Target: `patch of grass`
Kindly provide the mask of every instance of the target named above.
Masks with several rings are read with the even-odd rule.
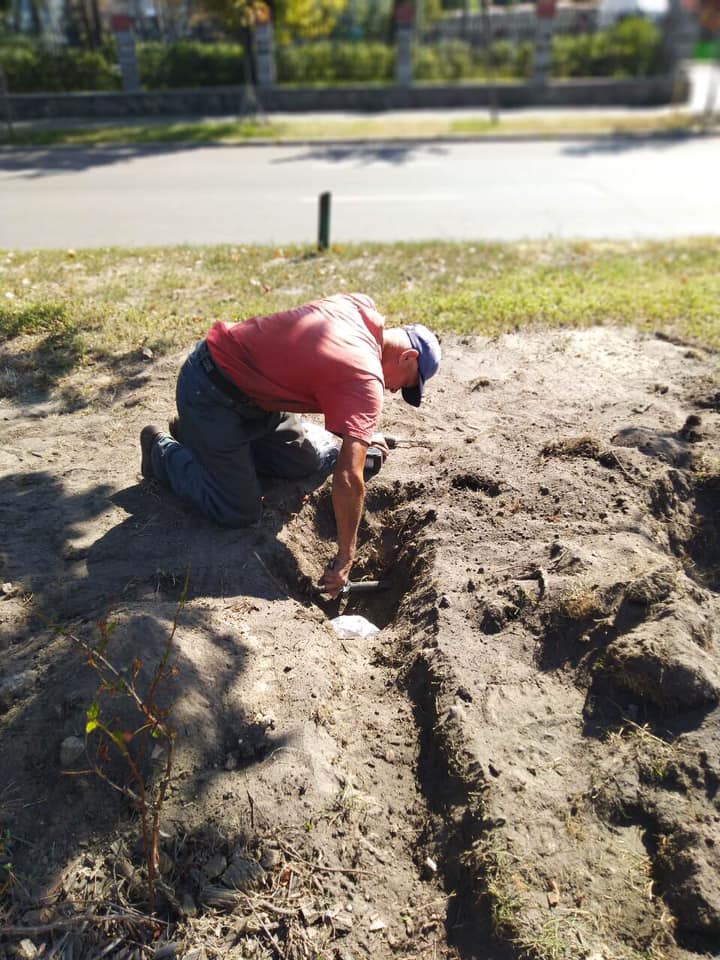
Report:
[[[645,136],[658,134],[663,135],[690,133],[698,129],[698,118],[690,114],[675,112],[663,114],[634,116],[578,114],[569,115],[501,116],[498,122],[494,124],[489,118],[477,117],[457,119],[450,122],[449,132],[453,134],[482,136],[496,134],[545,136],[598,135],[624,136],[629,135]]]
[[[664,904],[653,893],[650,859],[642,849],[631,846],[612,861],[612,872],[621,872],[629,891],[633,891],[640,913],[628,908],[626,902],[609,895],[597,899],[588,886],[586,877],[571,874],[559,875],[557,880],[532,870],[522,853],[515,853],[491,835],[476,845],[466,858],[468,868],[481,878],[491,911],[495,932],[514,946],[518,957],[528,960],[582,960],[605,957],[615,960],[662,960],[668,956],[666,949],[670,944],[671,919]],[[593,843],[581,830],[574,833],[574,839],[580,845]]]
[[[557,597],[554,610],[557,615],[565,619],[582,622],[593,619],[604,614],[604,605],[595,584],[591,583],[589,579],[583,578],[573,584]]]
[[[48,300],[34,300],[22,301],[6,299],[4,303],[0,302],[0,341],[12,338],[21,334],[29,334],[53,331],[67,330],[70,324],[67,306],[62,301]]]
[[[11,134],[0,127],[0,143],[29,147],[56,146],[99,146],[126,145],[235,143],[257,140],[285,141],[290,140],[335,140],[492,137],[497,136],[558,136],[585,135],[642,136],[688,134],[707,129],[709,120],[682,112],[632,116],[606,114],[602,116],[568,115],[518,116],[501,112],[496,120],[487,113],[462,118],[421,116],[417,117],[360,117],[351,119],[332,117],[317,119],[293,118],[277,120],[223,118],[218,120],[178,121],[163,120],[128,122],[116,125],[101,123],[45,127],[40,124],[16,125]]]
[[[369,244],[335,247],[320,256],[312,247],[229,246],[12,252],[0,253],[0,370],[31,358],[39,368],[62,352],[64,364],[54,366],[55,381],[82,365],[92,366],[94,379],[105,373],[120,378],[129,364],[142,362],[142,350],[149,347],[156,356],[186,348],[206,333],[216,319],[231,322],[285,308],[338,291],[362,290],[371,294],[390,324],[423,322],[444,333],[493,336],[524,329],[577,328],[598,324],[634,326],[648,333],[676,337],[713,349],[719,349],[720,239],[706,238],[657,243],[570,242]],[[37,337],[55,337],[44,348]]]

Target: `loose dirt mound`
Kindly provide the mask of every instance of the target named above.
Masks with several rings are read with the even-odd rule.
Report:
[[[136,475],[140,427],[169,417],[179,356],[138,365],[122,383],[94,382],[95,401],[71,412],[54,399],[3,401],[0,501],[3,513],[0,708],[0,877],[3,955],[84,957],[481,958],[684,958],[713,955],[720,949],[718,586],[720,582],[718,358],[665,340],[599,328],[581,332],[444,340],[444,365],[419,413],[388,397],[384,429],[429,444],[397,449],[369,487],[357,576],[387,579],[390,590],[348,605],[383,629],[370,639],[338,639],[328,622],[341,608],[317,596],[313,587],[333,549],[329,483],[271,484],[263,524],[249,531],[218,530]],[[71,749],[82,736],[99,677],[70,635],[95,644],[103,617],[115,624],[105,653],[126,675],[148,676],[170,632],[189,567],[191,584],[175,637],[175,669],[161,684],[177,735],[174,774],[163,809],[161,873],[155,910],[147,906],[136,810],[104,782],[65,771],[87,766]],[[145,759],[159,777],[167,756],[159,743]],[[115,698],[119,725],[128,708]]]

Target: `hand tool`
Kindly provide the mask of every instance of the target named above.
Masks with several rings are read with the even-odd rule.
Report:
[[[430,447],[432,446],[431,442],[409,438],[404,438],[389,434],[383,434],[385,441],[389,449],[395,449],[399,447]]]
[[[390,584],[386,581],[349,581],[343,586],[341,594],[344,598],[351,594],[368,593],[374,593],[389,589]]]

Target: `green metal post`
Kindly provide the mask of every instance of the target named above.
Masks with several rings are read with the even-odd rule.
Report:
[[[330,216],[331,196],[331,192],[323,192],[319,198],[319,215],[318,238],[318,248],[322,250],[328,249],[330,242]]]

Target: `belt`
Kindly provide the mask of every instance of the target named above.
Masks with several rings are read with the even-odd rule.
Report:
[[[247,404],[254,403],[251,399],[224,374],[220,370],[211,357],[206,341],[200,351],[198,359],[200,364],[213,384],[231,399],[236,402]]]

